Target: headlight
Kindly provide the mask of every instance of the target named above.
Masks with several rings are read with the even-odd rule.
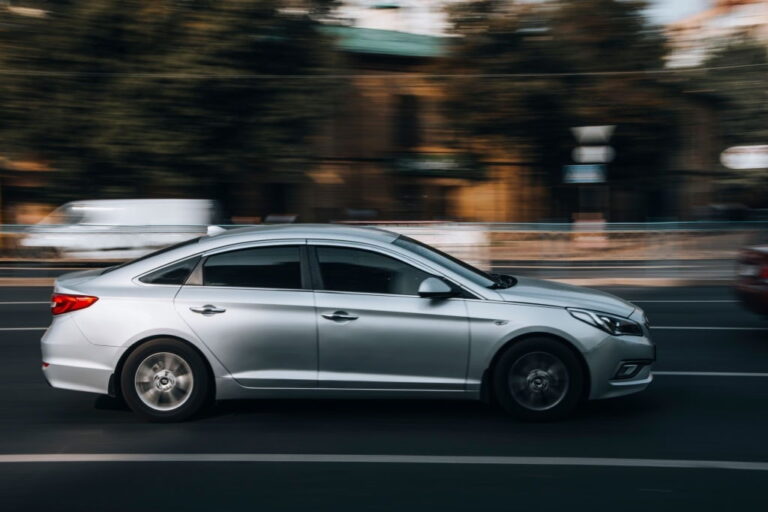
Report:
[[[604,313],[585,310],[573,309],[569,309],[570,314],[575,318],[600,329],[610,334],[615,335],[643,336],[643,332],[641,326],[637,323],[628,319]]]

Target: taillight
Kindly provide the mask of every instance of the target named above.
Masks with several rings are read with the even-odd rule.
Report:
[[[764,280],[768,280],[768,264],[764,264],[761,268],[759,273],[759,277]]]
[[[88,307],[95,303],[98,299],[98,297],[91,296],[64,294],[59,294],[57,293],[52,295],[51,310],[53,315],[57,315],[68,312],[83,309]]]

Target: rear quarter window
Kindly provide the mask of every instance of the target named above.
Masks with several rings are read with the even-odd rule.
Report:
[[[140,281],[147,284],[166,285],[180,285],[184,284],[192,271],[200,260],[199,255],[161,268],[151,272],[141,277]]]

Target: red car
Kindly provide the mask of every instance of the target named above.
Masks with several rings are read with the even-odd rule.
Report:
[[[751,247],[743,250],[739,257],[738,270],[738,279],[736,287],[736,292],[743,305],[748,309],[759,314],[768,315],[768,245]]]

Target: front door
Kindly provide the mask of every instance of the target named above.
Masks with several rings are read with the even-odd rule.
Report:
[[[416,390],[463,390],[465,385],[469,344],[469,334],[465,301],[459,298],[443,299],[420,298],[417,293],[419,284],[429,273],[397,258],[371,250],[347,246],[310,245],[316,275],[320,278],[316,290],[319,354],[319,386],[324,388]]]

